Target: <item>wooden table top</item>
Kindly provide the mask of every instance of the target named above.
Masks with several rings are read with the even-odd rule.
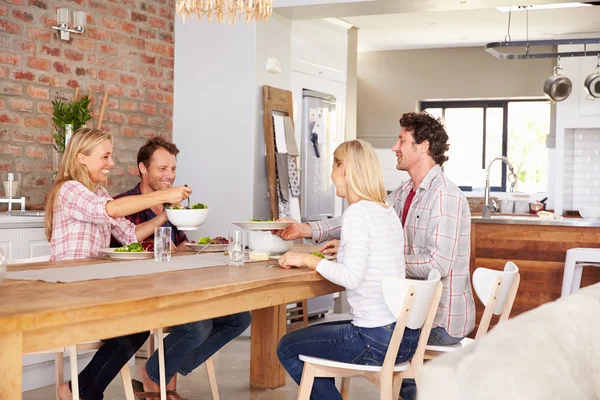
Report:
[[[305,268],[284,269],[274,265],[275,261],[253,262],[240,267],[221,266],[137,276],[69,283],[51,283],[36,281],[5,280],[0,286],[0,333],[36,330],[63,325],[68,321],[79,323],[104,318],[113,318],[118,315],[136,314],[201,302],[225,296],[238,299],[243,302],[243,293],[253,293],[275,287],[284,288],[286,284],[315,283],[322,291],[332,292],[344,290],[327,281],[318,273]],[[91,265],[115,261],[95,259],[73,260],[9,266],[10,271],[71,266],[84,264]],[[300,251],[313,251],[314,246],[301,246]]]

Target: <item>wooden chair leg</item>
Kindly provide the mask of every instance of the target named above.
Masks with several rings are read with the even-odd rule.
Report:
[[[305,362],[304,366],[297,400],[310,400],[310,396],[312,389],[314,381],[315,375],[315,369],[314,365]]]
[[[206,368],[209,382],[213,399],[214,400],[218,400],[220,399],[219,395],[215,369],[214,364],[212,357],[206,360],[205,363]]]
[[[340,393],[342,397],[344,400],[348,400],[349,391],[350,383],[350,378],[346,377],[343,377],[341,381]]]
[[[56,390],[63,382],[64,384],[64,356],[63,352],[59,352],[55,353],[55,382]],[[60,400],[58,394],[57,390],[56,393],[56,400]]]
[[[126,363],[123,367],[120,372],[121,377],[124,388],[126,400],[135,400],[135,398],[132,385],[130,371],[128,363]]]
[[[70,359],[71,381],[72,396],[73,400],[79,400],[79,390],[78,379],[77,356],[77,349],[76,345],[68,346],[69,355]]]
[[[393,400],[397,400],[399,397],[402,384],[403,380],[403,375],[401,374],[397,374],[393,379],[393,385],[392,398]]]
[[[163,329],[159,328],[155,331],[158,341],[159,363],[159,373],[160,395],[160,400],[167,400],[166,391],[165,363],[164,349],[163,334]]]
[[[155,352],[156,348],[155,343],[155,339],[154,335],[151,334],[148,339],[147,343],[148,359]]]

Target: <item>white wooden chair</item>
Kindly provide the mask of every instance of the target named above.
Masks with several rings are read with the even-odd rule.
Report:
[[[581,283],[583,267],[585,266],[600,267],[600,250],[595,248],[572,248],[567,250],[566,255],[562,284],[561,297],[567,296],[579,290]]]
[[[406,378],[415,378],[418,385],[419,379],[418,375],[423,362],[423,355],[440,299],[442,290],[439,271],[432,270],[427,281],[408,280],[399,278],[387,279],[383,284],[383,293],[387,306],[398,319],[382,366],[370,366],[332,361],[320,358],[300,355],[300,359],[305,362],[298,395],[298,400],[309,400],[315,377],[342,377],[341,394],[343,398],[347,399],[349,388],[349,378],[355,376],[362,376],[380,387],[380,400],[387,400],[398,399],[402,380]],[[412,329],[422,329],[417,349],[410,362],[395,364],[396,359],[405,327]]]
[[[494,270],[481,267],[476,269],[473,275],[473,286],[479,300],[484,304],[485,308],[479,324],[475,339],[465,338],[459,343],[454,345],[446,346],[427,345],[424,358],[427,359],[432,359],[445,353],[459,349],[486,335],[493,315],[500,315],[499,322],[506,320],[509,316],[513,305],[520,282],[520,276],[518,267],[511,261],[506,263],[503,271]]]
[[[56,388],[64,382],[64,352],[68,352],[70,359],[71,381],[73,400],[79,400],[78,372],[77,361],[77,351],[84,351],[97,350],[104,344],[100,341],[93,341],[85,343],[50,349],[28,354],[55,354],[55,384]],[[127,363],[120,371],[122,380],[124,387],[127,400],[134,400],[134,395],[131,383],[131,376]],[[8,260],[7,265],[41,262],[49,261],[50,255],[21,259],[14,259]],[[58,394],[56,392],[56,399],[59,400]]]
[[[170,332],[170,328],[157,328],[150,333],[154,335],[154,339],[158,342],[159,370],[160,398],[162,400],[167,400],[166,389],[165,362],[164,349],[164,341],[163,343],[164,334]],[[213,400],[220,400],[213,359],[210,356],[205,362],[205,363]],[[154,353],[154,341],[152,337],[149,341],[149,351],[148,358]]]

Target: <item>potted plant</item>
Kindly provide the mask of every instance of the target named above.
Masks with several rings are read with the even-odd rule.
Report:
[[[70,123],[73,132],[84,126],[91,117],[89,110],[90,98],[87,96],[83,96],[78,100],[74,100],[70,102],[66,102],[60,99],[57,99],[52,102],[53,108],[53,115],[52,119],[55,127],[54,140],[54,147],[57,152],[62,154],[65,149],[66,126]]]

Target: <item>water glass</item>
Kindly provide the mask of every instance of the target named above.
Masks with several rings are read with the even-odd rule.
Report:
[[[2,283],[7,272],[7,259],[1,250],[0,251],[0,284]]]
[[[156,227],[154,233],[154,261],[170,261],[171,257],[171,227]]]
[[[228,254],[229,260],[228,265],[233,266],[243,266],[245,259],[246,235],[244,230],[230,230],[229,235]]]

